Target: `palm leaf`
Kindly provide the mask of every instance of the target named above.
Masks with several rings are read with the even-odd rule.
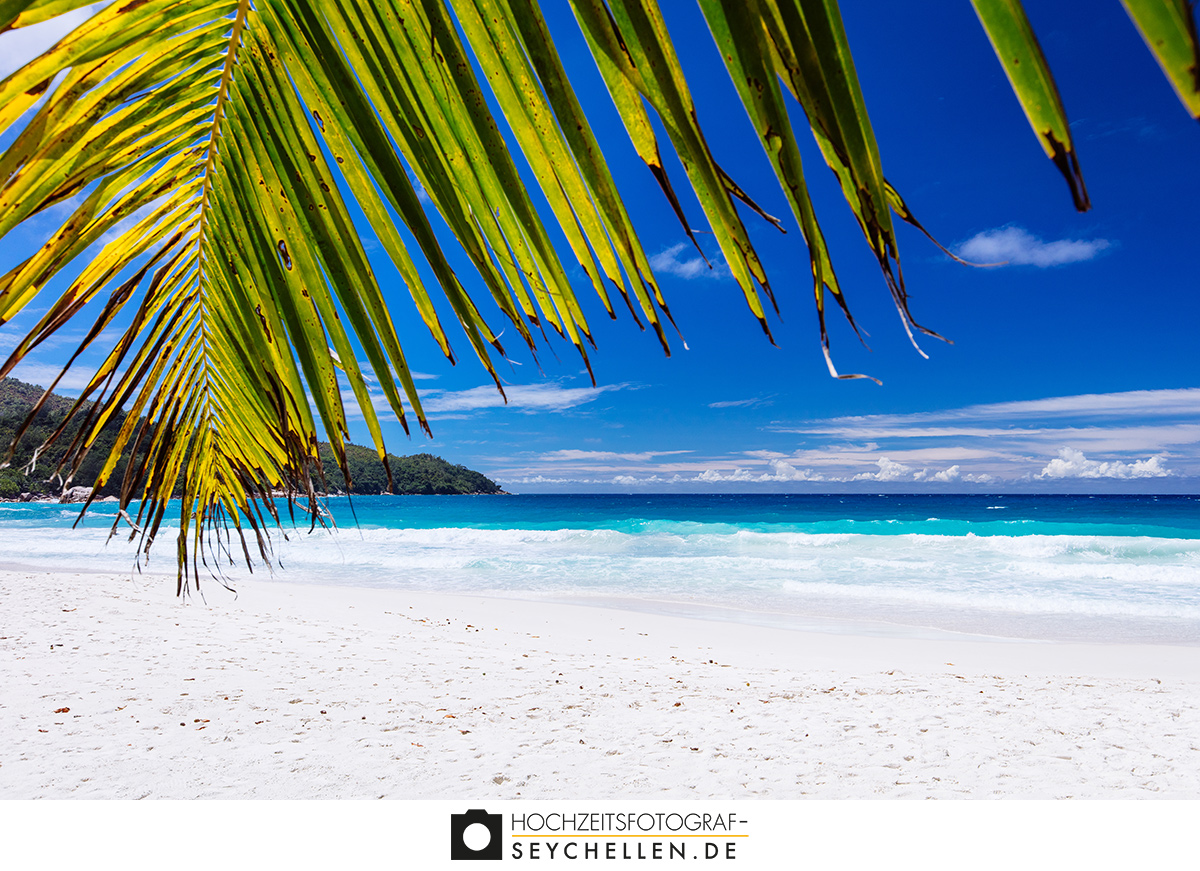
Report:
[[[1068,183],[1077,211],[1088,211],[1090,204],[1065,111],[1055,82],[1020,0],[972,0],[973,5],[1029,121],[1047,156],[1051,158]]]
[[[574,258],[610,316],[614,289],[638,325],[648,322],[666,351],[669,309],[536,0],[146,0],[110,4],[0,83],[0,132],[11,140],[0,156],[0,240],[59,205],[62,225],[0,280],[0,325],[38,301],[46,310],[0,367],[0,378],[85,309],[97,314],[63,371],[96,346],[104,355],[71,412],[83,422],[57,470],[67,485],[106,425],[126,413],[96,485],[121,477],[121,510],[139,503],[132,536],[147,555],[173,496],[182,497],[176,553],[181,591],[235,554],[271,558],[266,528],[280,520],[273,494],[304,502],[312,524],[321,523],[319,437],[327,438],[348,485],[346,396],[353,397],[380,458],[387,455],[368,380],[379,383],[390,412],[408,429],[429,427],[388,306],[354,217],[361,214],[405,284],[417,315],[447,359],[457,359],[437,306],[442,300],[500,390],[491,356],[505,350],[452,266],[422,198],[432,203],[484,292],[530,350],[546,325],[588,358],[591,333],[564,258]],[[804,239],[830,372],[825,310],[829,294],[849,318],[849,307],[809,195],[783,88],[797,100],[884,276],[910,337],[912,328],[892,213],[924,230],[885,175],[835,0],[701,0],[702,10]],[[784,230],[715,160],[657,0],[570,0],[629,138],[699,250],[694,228],[667,172],[652,116],[660,122],[751,313],[771,336],[764,304],[775,296],[737,204]],[[974,1],[999,53],[1034,61],[1011,76],[1032,123],[1085,205],[1086,197],[1058,96],[1018,2]],[[1125,2],[1178,88],[1185,62],[1185,7]],[[79,0],[0,0],[0,32],[17,30],[87,6]],[[542,194],[535,202],[489,100],[489,91]],[[46,288],[59,276],[66,288],[49,300]]]
[[[1195,4],[1186,0],[1122,0],[1125,8],[1158,61],[1188,112],[1196,119],[1200,121],[1200,41],[1193,9]]]

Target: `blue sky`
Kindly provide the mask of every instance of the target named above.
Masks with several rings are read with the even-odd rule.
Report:
[[[780,302],[782,317],[771,322],[778,348],[767,343],[726,269],[705,269],[624,133],[566,4],[549,4],[553,32],[588,109],[683,335],[667,360],[651,333],[640,333],[627,316],[611,323],[578,274],[599,350],[591,354],[598,384],[593,390],[573,349],[557,339],[540,348],[537,361],[509,340],[512,361],[498,365],[510,398],[507,407],[461,337],[456,368],[441,357],[384,257],[377,265],[382,282],[395,286],[395,313],[410,364],[418,371],[435,438],[405,437],[397,424],[385,429],[394,453],[428,451],[481,470],[513,492],[652,491],[1200,492],[1200,298],[1196,268],[1200,135],[1117,1],[1083,4],[1029,4],[1029,12],[1059,83],[1093,204],[1092,212],[1077,214],[1057,169],[1043,156],[967,0],[902,5],[848,0],[841,6],[888,177],[939,241],[971,260],[1008,265],[974,269],[955,263],[916,232],[900,228],[901,255],[915,317],[954,342],[921,339],[928,360],[911,347],[861,233],[807,133],[802,136],[807,175],[844,289],[872,350],[864,348],[836,313],[830,316],[834,360],[841,372],[868,373],[883,383],[830,379],[821,354],[803,244],[792,222],[785,236],[750,214],[745,217]],[[711,144],[721,164],[772,214],[790,214],[693,2],[664,3]],[[38,384],[51,379],[82,324],[13,373]],[[0,267],[8,269],[40,228],[0,241]],[[681,168],[667,161],[694,227],[704,225]],[[0,331],[0,351],[15,345],[16,328]]]

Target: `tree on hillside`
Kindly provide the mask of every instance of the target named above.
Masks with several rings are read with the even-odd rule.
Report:
[[[261,532],[277,489],[311,499],[321,432],[347,479],[345,385],[353,392],[381,460],[387,461],[379,422],[366,385],[369,371],[402,425],[429,429],[411,373],[352,215],[360,210],[405,282],[420,317],[447,357],[454,358],[432,298],[442,296],[501,391],[490,355],[505,350],[455,272],[422,202],[430,201],[508,322],[532,350],[535,330],[549,325],[588,361],[589,328],[545,221],[559,229],[610,315],[620,306],[653,329],[667,352],[670,311],[535,0],[146,0],[110,4],[0,84],[0,130],[13,136],[0,158],[0,238],[59,203],[69,211],[59,230],[0,280],[0,324],[9,321],[92,244],[101,247],[0,366],[0,377],[94,300],[100,310],[72,361],[115,327],[118,336],[72,410],[85,419],[64,460],[64,480],[81,464],[106,423],[123,408],[127,414],[100,473],[100,485],[117,473],[117,459],[129,445],[142,460],[128,471],[122,501],[141,499],[141,544],[148,547],[163,518],[166,500],[181,482],[180,589],[206,544],[206,528],[250,525],[266,558]],[[814,297],[831,374],[824,315],[829,300],[851,316],[808,193],[788,101],[798,100],[826,163],[833,170],[908,330],[928,332],[910,316],[892,215],[920,226],[885,175],[835,0],[700,0],[700,7],[807,245]],[[747,304],[768,338],[772,288],[737,205],[767,216],[712,157],[658,0],[571,0],[572,9],[630,138],[694,243],[650,118],[659,118]],[[1019,0],[974,0],[974,5],[1042,147],[1063,173],[1079,210],[1089,202],[1061,101]],[[1192,115],[1200,115],[1200,81],[1195,22],[1187,0],[1122,0]],[[25,27],[88,5],[86,0],[0,0],[0,32]],[[546,200],[540,209],[526,188],[471,62],[477,63]],[[421,279],[413,257],[424,257],[437,281],[432,287]]]
[[[63,488],[62,481],[46,477],[45,470],[58,468],[87,414],[66,418],[74,403],[70,398],[53,394],[45,397],[41,388],[10,377],[0,379],[0,444],[12,445],[12,459],[7,468],[0,469],[0,499],[57,497]],[[365,495],[389,493],[400,495],[490,495],[504,492],[496,483],[480,473],[426,453],[403,457],[388,454],[386,468],[374,451],[359,445],[346,444],[345,457],[352,479],[351,493]],[[110,479],[102,488],[92,486],[125,419],[119,411],[95,440],[93,450],[75,470],[73,480],[84,490],[92,490],[93,497],[119,497],[123,481]],[[323,493],[343,494],[348,487],[327,443],[318,443]],[[135,461],[128,445],[118,461],[122,469]],[[61,433],[44,453],[34,453],[61,429]],[[181,494],[182,481],[176,481],[175,498]],[[30,414],[40,401],[40,411]]]

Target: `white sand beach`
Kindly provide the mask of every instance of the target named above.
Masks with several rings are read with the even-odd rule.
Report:
[[[0,798],[802,798],[1067,798],[1200,797],[1200,647],[1013,642],[944,635],[936,638],[799,631],[576,605],[296,584],[258,578],[241,584],[236,597],[210,582],[204,600],[178,601],[167,577],[8,570],[0,580]]]

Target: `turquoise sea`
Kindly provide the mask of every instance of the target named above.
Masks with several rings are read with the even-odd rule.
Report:
[[[914,634],[949,631],[1010,638],[1200,644],[1200,496],[857,495],[527,495],[495,497],[360,497],[329,500],[337,531],[289,529],[287,542],[276,536],[279,580],[557,600],[822,630]],[[134,553],[122,536],[105,544],[114,506],[96,503],[78,529],[70,529],[79,511],[70,505],[0,504],[0,564],[93,571],[130,570]],[[171,571],[173,550],[165,528],[150,568]],[[248,576],[233,565],[224,569],[234,586]]]

